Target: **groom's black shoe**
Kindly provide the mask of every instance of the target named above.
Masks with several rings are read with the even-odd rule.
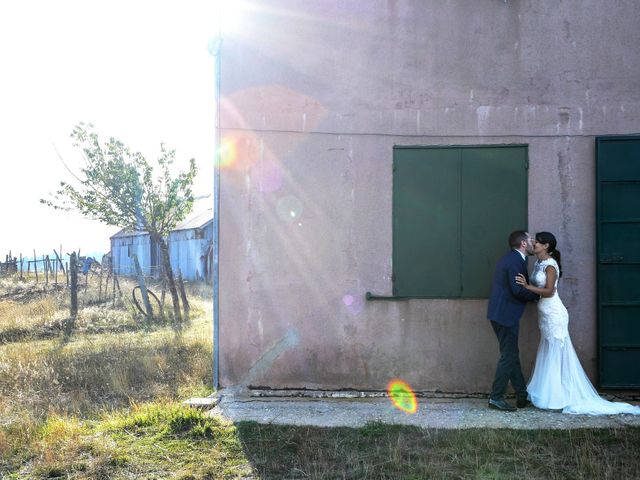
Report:
[[[517,409],[518,408],[526,408],[532,406],[532,403],[526,398],[518,398],[516,402]]]
[[[488,404],[489,408],[495,409],[503,411],[514,411],[517,409],[511,405],[504,400],[499,400],[489,399]]]

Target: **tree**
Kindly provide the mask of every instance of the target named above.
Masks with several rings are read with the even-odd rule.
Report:
[[[122,142],[112,137],[102,144],[92,124],[79,123],[72,132],[73,145],[82,149],[85,161],[79,176],[73,175],[77,181],[77,186],[63,181],[52,200],[41,199],[41,202],[57,209],[78,211],[84,216],[130,231],[147,231],[152,241],[160,246],[164,274],[171,294],[175,321],[182,322],[178,294],[170,261],[167,239],[169,233],[191,211],[193,204],[192,186],[197,170],[194,158],[190,159],[188,171],[179,173],[174,177],[169,169],[175,160],[175,150],[169,150],[161,143],[157,164],[160,173],[154,174],[153,167],[140,152],[133,152]]]

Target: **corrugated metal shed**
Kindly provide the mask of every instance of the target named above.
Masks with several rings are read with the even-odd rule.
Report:
[[[210,278],[211,265],[210,260],[212,251],[213,231],[213,218],[212,207],[195,212],[177,226],[169,235],[169,244],[171,263],[175,274],[181,272],[184,279],[189,280],[200,280]]]
[[[211,195],[197,198],[192,213],[184,220],[169,234],[168,241],[171,265],[176,275],[181,272],[184,279],[192,281],[197,280],[210,279],[211,271],[213,231],[213,213]],[[121,230],[110,238],[113,265],[114,271],[118,274],[128,276],[136,274],[131,254],[136,254],[145,275],[160,276],[161,255],[158,244],[153,246],[149,235],[146,231],[130,232]]]
[[[124,275],[135,275],[135,269],[131,254],[136,254],[145,275],[153,275],[157,274],[160,255],[158,246],[151,247],[151,242],[150,235],[145,232],[131,232],[121,231],[110,237],[112,260],[112,268],[117,274]]]

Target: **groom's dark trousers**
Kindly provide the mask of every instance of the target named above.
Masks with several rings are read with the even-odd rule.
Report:
[[[512,250],[498,261],[494,274],[488,308],[487,316],[499,341],[500,357],[498,361],[490,398],[494,400],[500,400],[504,397],[510,380],[518,398],[526,398],[526,383],[521,369],[518,344],[519,322],[524,310],[527,301],[537,301],[539,297],[515,282],[516,274],[521,273],[528,279],[526,261],[518,251]]]
[[[493,321],[490,322],[499,342],[500,356],[497,365],[491,392],[491,398],[495,400],[503,399],[510,380],[518,398],[526,398],[526,382],[523,375],[519,358],[518,337],[518,325],[507,327]]]

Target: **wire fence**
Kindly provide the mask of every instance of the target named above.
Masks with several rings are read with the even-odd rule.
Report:
[[[51,284],[56,285],[63,284],[69,287],[69,265],[71,254],[62,254],[53,248],[53,253],[42,255],[37,255],[35,251],[31,257],[24,256],[22,253],[15,257],[11,252],[5,255],[4,261],[0,262],[0,277],[17,277],[21,280],[29,280],[47,285]],[[79,272],[85,275],[89,273],[95,273],[100,271],[102,267],[100,262],[95,258],[88,256],[81,256],[75,251]]]
[[[56,249],[53,254],[37,256],[35,251],[32,257],[14,256],[9,252],[5,257],[4,262],[0,262],[0,278],[9,278],[21,282],[29,282],[47,290],[67,289],[70,301],[71,317],[76,317],[79,307],[112,302],[114,307],[118,304],[128,303],[134,306],[143,315],[148,318],[165,317],[165,300],[171,301],[168,286],[162,266],[141,267],[135,256],[134,268],[113,268],[110,254],[103,255],[100,261],[90,256],[81,256],[75,252],[62,256]],[[182,306],[182,315],[188,320],[189,314],[189,305],[182,277],[179,271],[173,275]]]

